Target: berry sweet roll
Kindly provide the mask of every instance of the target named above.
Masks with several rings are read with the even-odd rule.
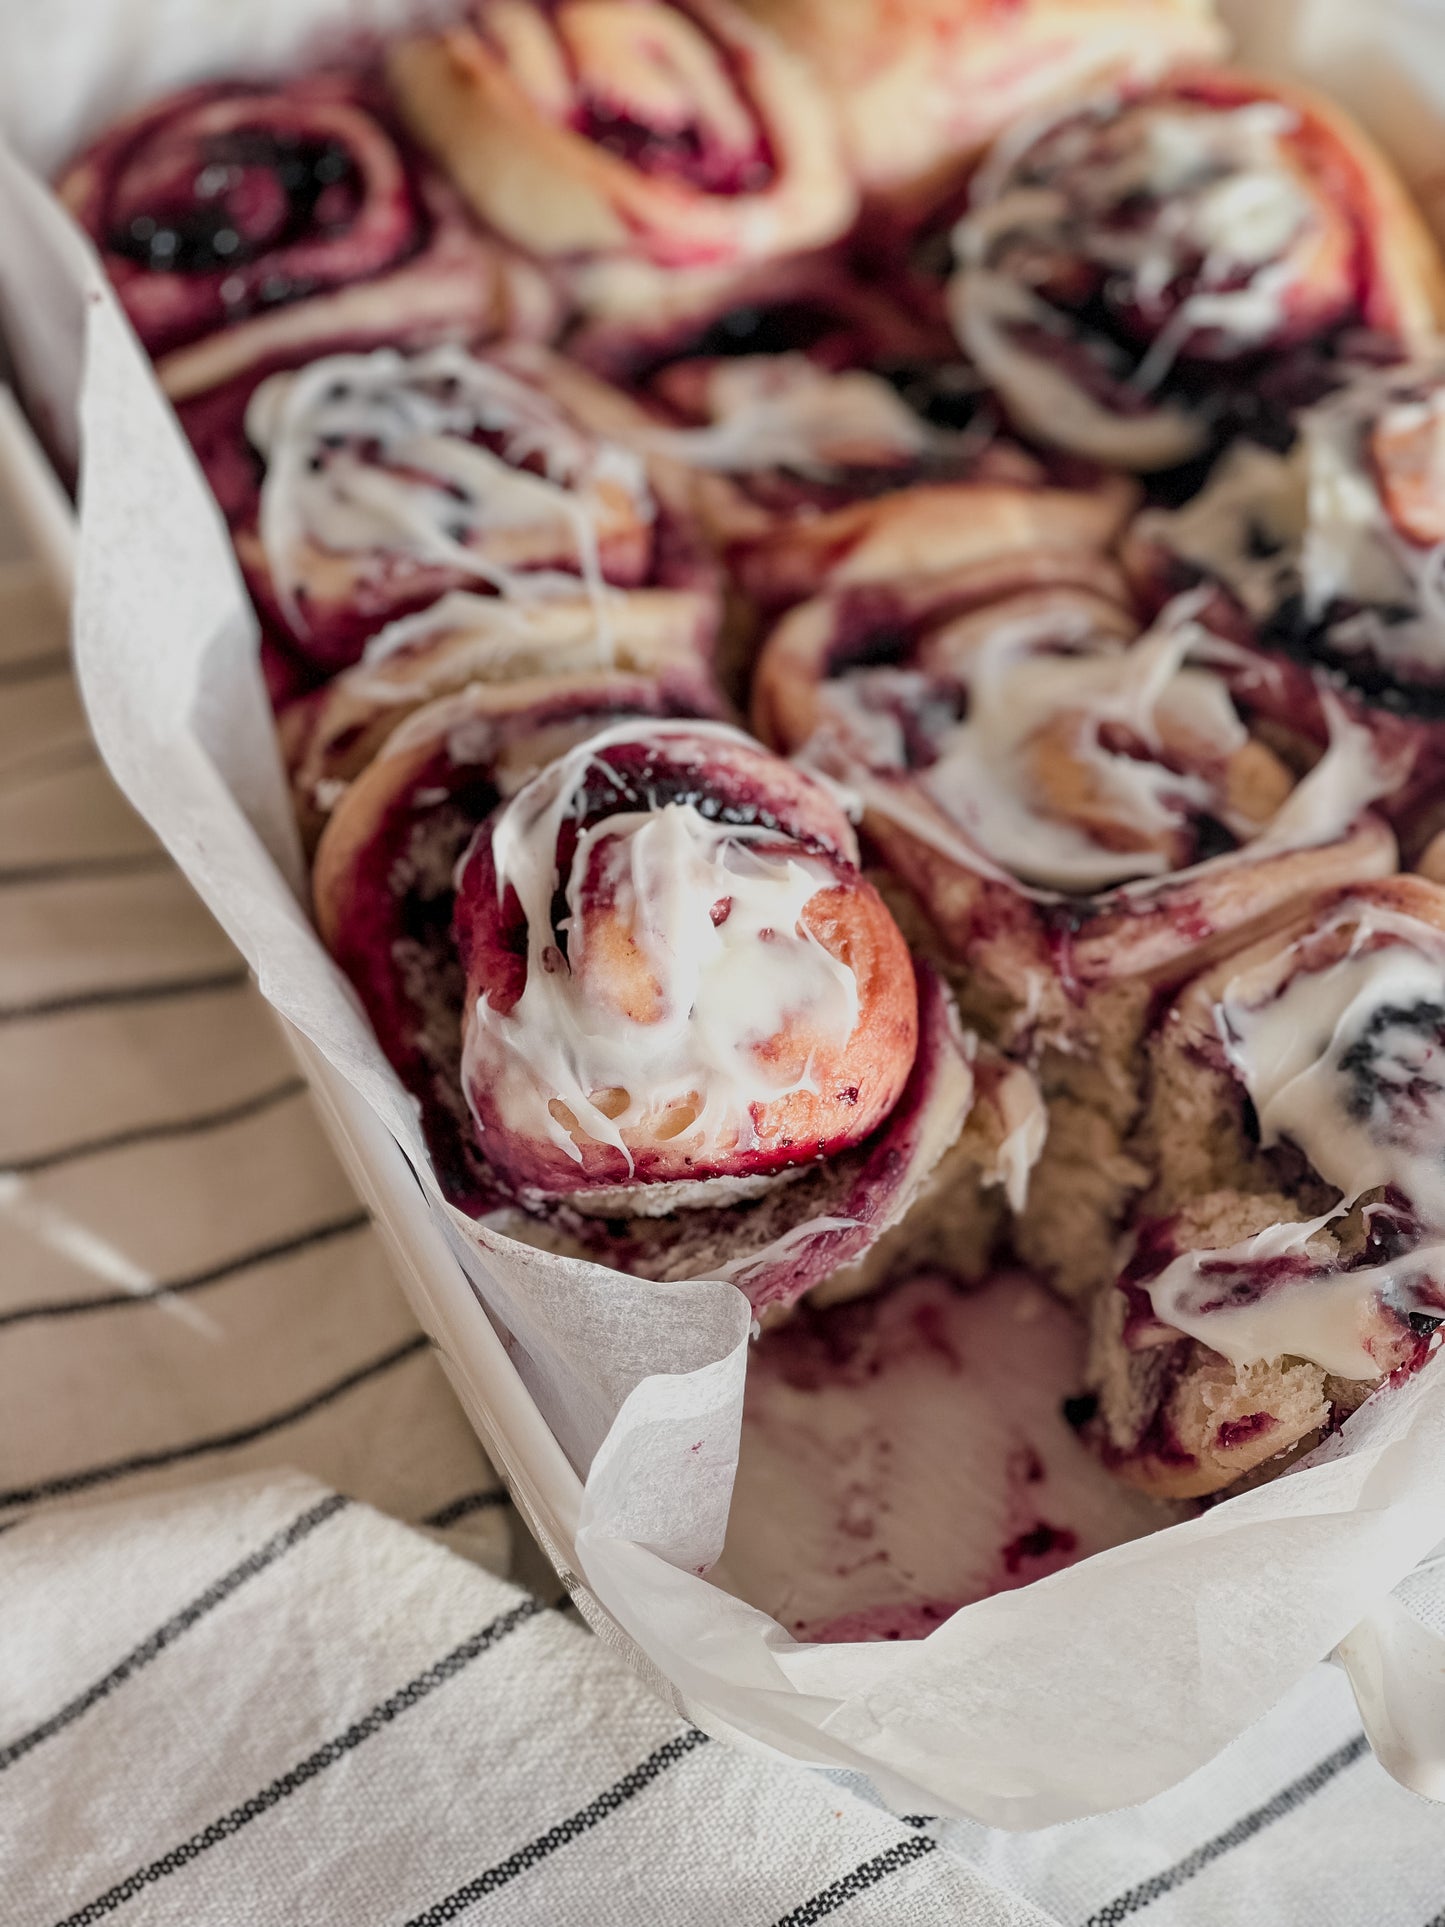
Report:
[[[509,706],[585,688],[598,676],[615,672],[655,684],[666,711],[701,716],[720,715],[723,706],[713,672],[712,650],[715,610],[711,596],[693,590],[607,590],[599,602],[581,594],[520,601],[455,590],[419,612],[389,624],[368,641],[360,661],[283,710],[277,718],[304,838],[311,847],[347,786],[367,767],[394,731],[424,705],[478,683],[504,689]]]
[[[228,82],[198,86],[162,100],[113,127],[71,165],[57,192],[96,246],[118,295],[171,396],[184,400],[229,379],[336,345],[360,348],[404,335],[412,343],[551,332],[558,318],[557,302],[544,277],[504,242],[479,230],[456,193],[404,134],[374,75],[336,70],[268,84]]]
[[[599,727],[600,687],[588,735],[582,695],[495,721],[499,692],[475,688],[415,713],[346,793],[320,841],[314,882],[321,931],[362,997],[388,1055],[420,1099],[444,1184],[457,1206],[528,1239],[652,1277],[731,1277],[762,1312],[826,1283],[833,1293],[864,1289],[903,1239],[959,1245],[958,1258],[981,1267],[1001,1226],[1003,1198],[980,1195],[992,1183],[1020,1202],[1041,1127],[1030,1079],[965,1037],[937,977],[914,960],[884,903],[858,870],[853,832],[830,790],[722,723],[659,719],[656,684],[644,695],[654,714]]]
[[[1357,365],[1335,392],[1301,412],[1283,451],[1240,439],[1223,456],[1204,490],[1180,509],[1148,509],[1134,521],[1122,546],[1123,559],[1144,602],[1154,608],[1185,588],[1209,592],[1211,622],[1279,656],[1278,686],[1296,720],[1304,714],[1284,665],[1289,660],[1328,669],[1343,699],[1377,734],[1383,751],[1408,766],[1388,806],[1409,858],[1417,858],[1445,823],[1440,793],[1445,764],[1445,380],[1445,367],[1437,358],[1379,366]]]
[[[1019,433],[1141,473],[1172,470],[1208,452],[1234,409],[1257,406],[1260,383],[1287,388],[1297,365],[1327,361],[1343,339],[1366,330],[1400,351],[1426,340],[1445,313],[1445,275],[1433,242],[1392,169],[1357,126],[1316,96],[1225,69],[1182,69],[1150,85],[1109,89],[1007,132],[974,176],[966,213],[953,234],[957,261],[948,299],[959,339]]]
[[[468,589],[521,600],[585,594],[600,606],[608,589],[690,589],[717,602],[715,570],[694,539],[688,512],[693,483],[677,464],[624,445],[611,432],[639,418],[629,400],[538,344],[512,342],[478,350],[450,343],[417,352],[388,348],[327,356],[269,376],[257,386],[244,377],[182,415],[229,523],[244,574],[267,627],[321,676],[347,666],[378,629],[453,590]]]
[[[857,193],[842,161],[831,110],[802,64],[769,31],[724,0],[480,0],[458,25],[402,40],[388,55],[390,79],[406,119],[487,222],[528,250],[561,266],[576,304],[588,313],[647,318],[684,314],[760,263],[830,242],[851,225]]]
[[[1119,1221],[1143,1174],[1127,1146],[1139,1105],[1138,1047],[1150,1009],[1162,991],[1321,887],[1394,870],[1396,840],[1371,805],[1393,778],[1370,733],[1318,691],[1334,732],[1327,751],[1273,726],[1268,661],[1204,627],[1183,602],[1142,633],[1114,568],[1087,547],[1063,548],[1055,527],[1052,547],[1037,546],[947,574],[836,593],[792,611],[765,644],[754,691],[760,733],[822,768],[860,795],[865,839],[901,883],[971,1022],[1038,1066],[1051,1126],[1018,1249],[1034,1268],[1073,1295],[1109,1274]]]
[[[1436,1347],[1445,1293],[1445,892],[1419,877],[1395,877],[1309,898],[1290,925],[1212,966],[1158,1013],[1149,1043],[1150,1102],[1138,1142],[1153,1179],[1134,1221],[1132,1260],[1098,1301],[1091,1373],[1098,1406],[1089,1431],[1119,1475],[1161,1495],[1202,1496],[1284,1467],[1383,1384],[1418,1367]]]

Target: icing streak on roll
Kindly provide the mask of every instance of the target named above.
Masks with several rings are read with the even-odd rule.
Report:
[[[917,1043],[916,998],[907,947],[881,902],[858,873],[852,831],[827,792],[722,724],[621,725],[583,744],[535,778],[482,830],[460,868],[455,930],[468,977],[463,1080],[485,1155],[517,1188],[554,1196],[625,1186],[631,1211],[714,1201],[717,1179],[744,1194],[780,1171],[856,1145],[889,1115],[905,1084]],[[644,1187],[667,1186],[649,1205]]]
[[[1389,901],[1386,891],[1436,894],[1412,880],[1341,899],[1287,943],[1256,948],[1218,989],[1213,1015],[1227,1061],[1252,1102],[1263,1149],[1291,1145],[1339,1196],[1337,1206],[1311,1221],[1275,1225],[1232,1249],[1191,1253],[1175,1259],[1147,1287],[1157,1316],[1239,1364],[1286,1355],[1303,1357],[1344,1378],[1369,1380],[1391,1366],[1404,1319],[1420,1312],[1435,1320],[1445,1314],[1445,928]]]
[[[288,625],[306,642],[318,603],[372,599],[382,614],[387,596],[415,603],[448,586],[479,585],[517,597],[577,590],[579,578],[600,605],[605,582],[629,587],[646,579],[652,562],[656,506],[639,457],[591,436],[546,394],[497,364],[450,345],[409,357],[391,350],[322,359],[293,374],[274,375],[258,388],[247,411],[246,430],[267,465],[259,506],[259,537],[271,589]]]
[[[1346,905],[1286,952],[1230,980],[1217,1006],[1217,1020],[1227,1057],[1250,1093],[1265,1146],[1287,1139],[1303,1150],[1318,1173],[1350,1200],[1377,1186],[1395,1186],[1431,1220],[1445,1224],[1445,983],[1445,940],[1434,928],[1381,907]]]
[[[882,477],[897,471],[915,472],[926,457],[976,453],[976,445],[963,435],[935,428],[909,407],[889,381],[861,369],[833,373],[813,366],[801,354],[722,361],[709,369],[696,397],[711,420],[704,426],[659,432],[658,440],[669,454],[705,470],[742,475],[783,468],[807,480],[825,483],[845,479],[851,470]]]
[[[383,279],[429,255],[430,281],[414,289],[399,318],[416,327],[441,300],[459,323],[479,332],[496,291],[480,241],[461,233],[442,185],[425,177],[371,85],[361,76],[317,73],[276,88],[230,83],[197,87],[162,102],[119,125],[76,162],[60,183],[60,194],[99,247],[117,291],[147,349],[158,358],[237,323]]]
[[[1395,684],[1416,690],[1445,683],[1445,369],[1437,362],[1357,370],[1339,391],[1302,414],[1294,447],[1286,457],[1243,443],[1230,451],[1201,495],[1177,512],[1152,511],[1141,518],[1130,539],[1136,572],[1148,590],[1183,566],[1227,590],[1264,642],[1325,656],[1373,696]]]

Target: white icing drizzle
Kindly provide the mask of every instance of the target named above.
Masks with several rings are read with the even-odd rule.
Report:
[[[512,642],[525,636],[535,615],[534,608],[462,590],[448,592],[424,609],[393,621],[368,639],[360,661],[366,665],[380,665],[413,646],[460,630],[483,635],[504,661]]]
[[[597,442],[569,419],[545,393],[452,344],[409,357],[392,350],[328,357],[261,383],[247,408],[246,433],[266,461],[258,526],[269,569],[289,621],[305,629],[298,595],[313,551],[351,557],[380,553],[453,569],[512,596],[577,591],[577,575],[510,567],[489,550],[489,543],[534,532],[576,554],[578,572],[600,606],[605,596],[598,546],[613,525],[653,521],[656,508],[640,458],[618,445]],[[501,438],[501,455],[470,439],[479,433]],[[522,465],[539,460],[541,474]]]
[[[1297,585],[1299,549],[1308,520],[1308,480],[1301,442],[1288,459],[1243,439],[1234,443],[1216,465],[1205,488],[1178,510],[1147,510],[1137,521],[1136,532],[1145,541],[1155,541],[1226,585],[1251,617],[1260,622],[1272,616]],[[1274,552],[1259,554],[1261,546]]]
[[[1328,638],[1337,649],[1369,651],[1386,665],[1420,665],[1437,672],[1445,669],[1445,596],[1442,592],[1445,546],[1414,544],[1396,528],[1382,497],[1369,447],[1370,430],[1384,418],[1401,423],[1399,398],[1424,385],[1438,404],[1445,379],[1437,368],[1364,374],[1337,395],[1306,413],[1300,430],[1308,487],[1307,521],[1298,563],[1307,616],[1324,622],[1337,602],[1364,606],[1328,623]],[[1384,610],[1414,610],[1412,618],[1386,622]]]
[[[921,775],[922,785],[947,814],[1002,867],[1032,883],[1081,894],[1169,869],[1169,854],[1161,849],[1112,850],[1063,815],[1048,811],[1022,759],[1038,734],[1058,719],[1081,713],[1088,720],[1073,746],[1119,819],[1156,838],[1182,828],[1191,810],[1209,806],[1213,789],[1202,777],[1170,771],[1163,763],[1108,751],[1099,733],[1113,723],[1146,745],[1158,747],[1158,725],[1165,711],[1182,720],[1222,758],[1248,740],[1223,684],[1208,672],[1183,667],[1192,638],[1187,628],[1159,627],[1130,646],[1112,646],[1086,633],[1061,637],[1056,617],[1001,624],[989,636],[970,667],[968,717],[951,729],[937,761]],[[1076,644],[1080,653],[1043,652],[1039,644]]]
[[[1018,1216],[1026,1207],[1031,1174],[1043,1151],[1048,1131],[1048,1114],[1040,1088],[1031,1072],[1021,1064],[1010,1064],[1003,1073],[992,1101],[1006,1129],[998,1146],[992,1168],[985,1175],[985,1181],[1000,1184],[1010,1209]]]
[[[1196,1339],[1237,1366],[1284,1357],[1303,1357],[1343,1380],[1374,1380],[1386,1368],[1371,1346],[1398,1336],[1383,1307],[1403,1316],[1416,1309],[1440,1316],[1439,1281],[1445,1278],[1445,1243],[1429,1243],[1388,1262],[1352,1271],[1331,1270],[1326,1256],[1311,1266],[1309,1244],[1328,1220],[1274,1226],[1231,1248],[1185,1254],[1176,1260],[1147,1288],[1156,1313],[1170,1327]],[[1303,1259],[1298,1275],[1261,1280],[1258,1269],[1286,1257]],[[1224,1302],[1231,1282],[1237,1290]]]
[[[789,840],[780,831],[710,821],[690,804],[669,804],[655,811],[621,808],[582,831],[568,875],[559,879],[554,861],[558,835],[588,774],[607,776],[603,751],[624,741],[749,741],[726,725],[631,723],[593,737],[529,781],[497,819],[491,838],[499,890],[515,889],[528,926],[526,990],[510,1012],[499,1012],[483,994],[468,1014],[463,1080],[469,1094],[481,1083],[512,1130],[545,1139],[580,1163],[578,1144],[553,1107],[564,1107],[584,1137],[623,1152],[629,1173],[635,1168],[627,1137],[658,1138],[695,1154],[757,1147],[753,1108],[814,1085],[773,1070],[758,1049],[797,1022],[842,1047],[858,1025],[859,1001],[854,973],[807,931],[800,920],[813,895],[837,881],[827,865],[811,855],[777,850]],[[653,1008],[640,1017],[615,1001],[616,976],[587,950],[582,908],[587,881],[602,882],[633,948],[627,990],[650,997]],[[566,897],[569,956],[562,959],[552,938],[553,898],[560,884]]]
[[[1080,615],[1072,632],[1048,611],[999,622],[966,665],[967,715],[935,726],[936,761],[911,779],[960,833],[953,837],[931,812],[911,807],[907,789],[871,775],[908,767],[902,728],[889,706],[890,697],[917,711],[936,686],[922,670],[877,670],[841,678],[822,687],[828,718],[811,752],[859,790],[868,808],[891,817],[954,860],[999,879],[1021,880],[1040,901],[1117,887],[1140,893],[1290,849],[1314,847],[1337,838],[1389,787],[1397,772],[1381,765],[1368,729],[1352,722],[1332,696],[1323,697],[1331,728],[1331,746],[1262,830],[1234,819],[1218,784],[1144,756],[1112,753],[1098,738],[1112,723],[1162,758],[1161,726],[1178,725],[1222,762],[1249,739],[1223,681],[1210,667],[1238,653],[1193,620],[1194,597],[1172,604],[1152,630],[1127,646],[1092,632]],[[1239,849],[1174,869],[1167,848],[1112,849],[1060,811],[1049,811],[1028,758],[1039,733],[1075,714],[1082,720],[1068,747],[1123,822],[1156,839],[1184,829],[1192,813],[1206,809],[1242,839]]]
[[[1205,570],[1231,590],[1252,619],[1265,622],[1291,595],[1301,595],[1305,615],[1336,650],[1369,653],[1387,667],[1445,672],[1445,544],[1418,543],[1396,527],[1382,494],[1369,439],[1378,424],[1408,429],[1414,416],[1445,413],[1445,377],[1438,365],[1358,372],[1341,391],[1301,414],[1297,444],[1287,458],[1241,441],[1222,459],[1205,490],[1178,511],[1150,511],[1139,520],[1138,532]],[[1438,432],[1439,462],[1445,468],[1445,435]],[[1278,552],[1261,556],[1259,536]],[[1445,474],[1440,474],[1438,498],[1445,506]]]
[[[1437,1005],[1445,1023],[1445,940],[1433,927],[1382,908],[1347,909],[1321,927],[1325,935],[1352,917],[1354,928],[1347,954],[1321,971],[1302,968],[1296,946],[1227,984],[1215,1014],[1227,1056],[1254,1103],[1265,1147],[1287,1140],[1299,1146],[1321,1177],[1339,1190],[1346,1205],[1377,1186],[1396,1185],[1425,1220],[1445,1228],[1445,1050],[1415,1029],[1386,1019],[1390,1011]],[[1379,1087],[1366,1103],[1349,1075],[1350,1052],[1368,1052]],[[1368,947],[1379,937],[1390,939],[1381,947]]]
[[[1281,324],[1298,270],[1295,255],[1318,226],[1315,205],[1285,158],[1283,144],[1298,118],[1280,102],[1253,102],[1230,109],[1166,102],[1124,106],[1110,94],[1082,113],[1065,111],[1005,138],[975,181],[969,210],[953,233],[958,270],[949,289],[950,312],[960,341],[1028,432],[1108,462],[1151,471],[1185,460],[1204,445],[1204,420],[1172,405],[1126,414],[1092,398],[1046,350],[1024,348],[1016,337],[1019,326],[1065,330],[1076,351],[1092,354],[1117,378],[1120,370],[1107,342],[1085,339],[1036,293],[1040,254],[1083,257],[1147,315],[1159,308],[1186,270],[1193,288],[1164,319],[1129,385],[1144,394],[1157,387],[1187,344],[1215,334],[1239,349],[1268,338]],[[1119,220],[1119,209],[1140,196],[1156,203],[1143,221]]]
[[[1218,330],[1244,345],[1262,338],[1278,326],[1292,273],[1291,252],[1308,237],[1317,219],[1311,198],[1286,160],[1283,142],[1298,126],[1298,116],[1281,102],[1257,101],[1230,108],[1159,101],[1121,110],[1110,100],[1099,111],[1064,122],[1013,154],[1010,169],[982,174],[954,243],[960,262],[982,265],[1000,239],[1019,234],[1057,240],[1105,269],[1129,275],[1131,293],[1145,309],[1160,300],[1186,267],[1198,261],[1194,290],[1171,316],[1170,331],[1179,337],[1157,371],[1161,376],[1179,345],[1196,330]],[[1122,205],[1141,195],[1157,202],[1151,221],[1125,224],[1114,218]]]
[[[707,402],[714,418],[710,424],[691,429],[642,431],[638,439],[643,445],[695,467],[727,473],[754,473],[768,469],[786,469],[809,479],[826,480],[853,467],[910,463],[931,452],[960,451],[972,446],[971,438],[934,428],[911,409],[886,380],[861,370],[828,373],[801,355],[742,357],[725,362],[710,374]]]
[[[1344,835],[1369,806],[1395,789],[1408,768],[1408,749],[1400,761],[1383,759],[1368,727],[1352,720],[1332,692],[1321,690],[1320,701],[1329,729],[1329,744],[1324,755],[1293,789],[1262,834],[1238,852],[1230,852],[1197,868],[1220,867],[1246,859],[1256,860],[1291,850],[1320,847]]]
[[[420,645],[456,634],[466,636],[469,654],[468,680],[480,682],[505,679],[515,664],[533,663],[555,633],[550,626],[552,612],[535,602],[516,602],[504,597],[479,595],[466,591],[451,591],[424,609],[388,624],[369,639],[358,663],[347,675],[347,686],[358,699],[382,704],[415,702],[418,693],[416,683],[404,672],[397,674],[397,658]],[[604,668],[616,663],[616,640],[611,625],[594,606],[591,645],[597,667]]]
[[[759,1250],[731,1260],[716,1269],[713,1275],[745,1289],[748,1282],[772,1270],[786,1260],[794,1250],[826,1236],[871,1228],[866,1221],[837,1215],[820,1214],[790,1227]]]

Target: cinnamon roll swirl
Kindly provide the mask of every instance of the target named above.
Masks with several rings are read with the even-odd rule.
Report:
[[[852,831],[828,790],[721,723],[633,719],[584,733],[581,694],[496,721],[499,692],[475,688],[416,713],[345,795],[321,840],[314,879],[322,934],[362,995],[384,1048],[420,1099],[448,1195],[474,1216],[510,1206],[509,1230],[649,1276],[730,1276],[760,1308],[785,1304],[828,1278],[836,1291],[867,1284],[866,1261],[948,1155],[953,1194],[966,1176],[1021,1187],[1039,1131],[1017,1074],[963,1039],[937,980],[915,967],[892,917],[858,871]],[[536,772],[515,789],[511,781],[529,759]],[[552,761],[532,756],[546,737]]]
[[[1004,136],[974,179],[968,211],[954,233],[958,262],[948,298],[959,339],[1018,429],[1039,440],[1140,472],[1173,469],[1208,449],[1232,387],[1250,387],[1260,369],[1364,328],[1405,349],[1427,339],[1445,312],[1445,275],[1433,243],[1395,175],[1359,129],[1315,96],[1222,70],[1180,70],[1154,86],[1106,92]]]
[[[125,309],[172,396],[181,400],[242,374],[340,342],[355,350],[388,339],[403,325],[412,344],[552,332],[557,302],[541,274],[503,243],[477,232],[450,186],[427,165],[395,123],[378,84],[361,72],[321,72],[276,85],[225,83],[195,87],[163,100],[115,126],[74,163],[57,184],[60,196],[94,242]]]
[[[510,342],[480,353],[450,343],[416,354],[381,348],[364,355],[337,354],[271,375],[257,386],[245,379],[183,411],[183,420],[228,520],[248,585],[268,626],[320,672],[331,673],[356,659],[369,635],[451,590],[468,588],[525,600],[586,593],[602,613],[610,590],[668,586],[712,592],[714,571],[695,546],[682,513],[691,484],[675,466],[609,439],[608,429],[637,415],[627,400],[540,347]]]
[[[1217,963],[1162,1012],[1150,1042],[1151,1106],[1142,1140],[1155,1175],[1136,1227],[1132,1262],[1099,1302],[1092,1371],[1099,1405],[1090,1432],[1123,1478],[1160,1494],[1197,1497],[1281,1469],[1382,1385],[1419,1367],[1438,1348],[1445,1290],[1445,892],[1418,877],[1396,877],[1310,898],[1287,928]]]
[[[390,52],[389,74],[407,120],[488,222],[540,257],[564,263],[578,305],[593,313],[655,317],[660,309],[683,312],[740,270],[830,241],[850,224],[857,196],[842,162],[833,117],[806,70],[768,31],[722,0],[485,0],[461,26],[404,40]]]

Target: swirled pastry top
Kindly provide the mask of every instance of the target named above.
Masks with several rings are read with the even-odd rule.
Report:
[[[596,444],[543,395],[500,368],[457,347],[443,346],[411,359],[387,349],[363,357],[333,356],[261,384],[247,412],[247,433],[267,461],[260,508],[260,535],[280,598],[294,612],[307,554],[400,553],[422,563],[441,564],[512,594],[549,586],[559,570],[600,586],[606,557],[613,578],[636,579],[645,569],[655,508],[641,462],[616,445]],[[544,572],[530,583],[523,576],[540,562]]]
[[[1049,894],[1089,895],[1117,887],[1147,889],[1151,880],[1331,840],[1351,825],[1388,782],[1366,732],[1335,708],[1332,749],[1301,779],[1249,728],[1246,689],[1255,669],[1240,649],[1203,628],[1182,603],[1142,637],[1115,604],[1077,590],[1023,592],[997,605],[945,619],[926,631],[901,666],[861,667],[828,680],[819,691],[817,752],[850,781],[860,772],[908,776],[908,784],[863,785],[868,806],[904,822],[957,861]],[[909,806],[914,787],[933,807],[926,817]]]
[[[650,313],[676,293],[655,270],[716,274],[830,240],[846,227],[856,208],[856,191],[841,161],[836,129],[809,73],[768,32],[721,0],[490,0],[453,28],[403,41],[390,55],[389,71],[409,122],[491,224],[541,256],[565,259],[584,307]]]
[[[460,869],[455,928],[468,976],[463,1079],[485,1155],[518,1186],[556,1195],[602,1186],[683,1186],[665,1205],[706,1199],[700,1180],[756,1180],[860,1142],[888,1115],[905,1083],[916,1043],[916,1000],[907,948],[879,899],[856,871],[852,830],[827,791],[723,724],[619,725],[575,749],[530,782],[479,835]]]
[[[1355,323],[1409,342],[1440,314],[1440,265],[1393,176],[1358,131],[1313,98],[1225,72],[1174,75],[1146,92],[1105,94],[1003,137],[975,180],[969,211],[954,233],[959,265],[949,299],[959,337],[1020,424],[1041,438],[1138,469],[1166,468],[1199,452],[1208,440],[1208,366],[1286,349]],[[1192,379],[1161,396],[1177,363]]]

